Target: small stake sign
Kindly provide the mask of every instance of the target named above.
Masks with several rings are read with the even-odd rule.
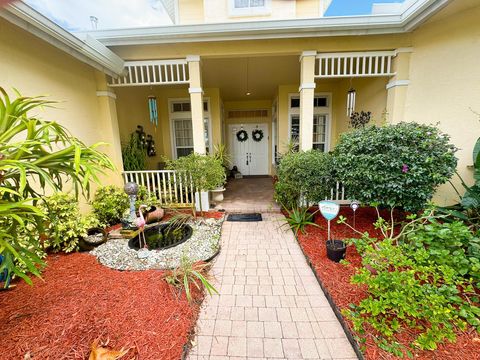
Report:
[[[320,212],[325,219],[327,220],[328,226],[328,239],[326,240],[331,240],[330,233],[330,222],[338,215],[340,207],[338,204],[330,201],[323,201],[319,202],[319,208]]]

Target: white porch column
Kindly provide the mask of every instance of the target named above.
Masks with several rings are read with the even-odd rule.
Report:
[[[313,126],[314,104],[315,79],[314,72],[315,71],[316,51],[304,51],[300,57],[301,67],[301,75],[300,79],[301,81],[299,90],[300,94],[300,136],[299,140],[300,150],[304,151],[312,149],[313,145]]]
[[[387,122],[394,124],[408,119],[404,119],[405,104],[408,88],[410,82],[409,78],[410,56],[413,49],[411,48],[402,48],[396,50],[396,55],[393,62],[393,71],[395,72],[395,76],[391,78],[386,87],[387,91]]]
[[[206,143],[205,145],[203,110],[203,93],[201,77],[200,57],[196,55],[191,55],[186,58],[188,63],[189,75],[189,89],[191,105],[192,127],[194,152],[200,154],[206,154]]]

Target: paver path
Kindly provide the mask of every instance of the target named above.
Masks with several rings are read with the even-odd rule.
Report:
[[[222,250],[215,262],[213,269],[216,286],[220,294],[206,299],[201,311],[193,347],[189,356],[189,360],[218,359],[345,359],[352,360],[357,358],[341,327],[327,301],[312,271],[309,267],[291,231],[286,232],[279,228],[282,214],[263,214],[264,221],[255,223],[231,222],[224,222],[222,234]]]

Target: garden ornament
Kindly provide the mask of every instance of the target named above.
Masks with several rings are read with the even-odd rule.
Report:
[[[358,201],[354,200],[353,200],[350,205],[350,207],[353,211],[353,226],[355,229],[355,219],[356,211],[359,207],[360,205]]]
[[[319,209],[323,217],[327,220],[328,226],[328,236],[327,240],[331,240],[330,233],[330,222],[338,215],[340,207],[338,204],[331,201],[321,201],[319,204]]]
[[[129,196],[130,204],[130,212],[129,219],[131,222],[135,221],[136,217],[135,212],[135,203],[139,188],[137,184],[134,182],[129,182],[125,184],[124,188],[124,192]]]
[[[146,248],[146,242],[145,238],[144,229],[146,222],[143,215],[143,209],[147,209],[147,205],[140,205],[139,208],[139,216],[135,221],[135,223],[139,230],[140,231],[139,236],[139,243],[138,258],[145,258],[149,256],[149,252]],[[143,239],[143,246],[142,243],[142,237]]]

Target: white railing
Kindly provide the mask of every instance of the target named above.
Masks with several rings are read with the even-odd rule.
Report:
[[[172,60],[133,61],[126,61],[125,63],[126,76],[115,78],[111,78],[109,86],[115,87],[126,86],[164,85],[177,84],[187,84],[189,81],[188,65],[186,60],[182,59],[176,59]]]
[[[322,53],[316,56],[315,71],[315,77],[320,78],[364,77],[371,77],[392,76],[396,74],[392,71],[392,64],[395,51],[373,51],[371,52],[331,53]]]
[[[350,204],[350,200],[346,198],[346,194],[344,186],[339,182],[336,182],[336,186],[335,187],[331,189],[331,194],[329,199],[325,199],[325,200],[329,200],[337,203],[341,205],[344,204]]]
[[[139,185],[146,187],[149,196],[155,196],[159,201],[161,205],[168,207],[193,207],[194,201],[194,193],[192,184],[187,175],[171,170],[147,170],[143,171],[127,171],[123,172],[124,182],[134,182]]]

